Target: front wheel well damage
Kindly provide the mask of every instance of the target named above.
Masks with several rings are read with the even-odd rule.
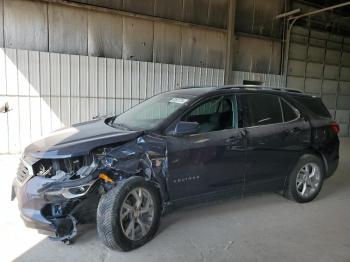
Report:
[[[56,227],[56,239],[63,241],[70,240],[75,236],[77,224],[96,222],[96,212],[101,196],[105,194],[126,180],[140,178],[152,184],[159,195],[161,202],[161,208],[163,214],[168,202],[168,194],[166,182],[167,172],[167,158],[166,143],[163,138],[149,135],[146,135],[121,145],[109,145],[93,150],[86,159],[90,159],[92,164],[88,165],[85,160],[84,165],[74,170],[64,170],[67,175],[65,177],[61,168],[56,172],[54,168],[46,167],[39,176],[43,174],[51,174],[44,179],[49,182],[44,184],[42,192],[49,204],[42,212],[45,217]],[[86,219],[86,210],[91,210],[94,215],[92,219]],[[82,186],[80,182],[86,183]],[[45,170],[51,170],[47,173]],[[93,195],[94,200],[91,199]]]

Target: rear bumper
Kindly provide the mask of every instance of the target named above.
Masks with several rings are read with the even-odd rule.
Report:
[[[339,157],[338,159],[328,162],[328,168],[326,176],[327,178],[332,176],[334,174],[338,167],[339,163]]]

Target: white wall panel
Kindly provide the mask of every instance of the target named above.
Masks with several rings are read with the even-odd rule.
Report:
[[[206,85],[213,85],[213,74],[214,70],[210,68],[208,68],[207,71],[207,78]]]
[[[40,85],[40,91],[41,95],[45,96],[49,96],[51,95],[50,88],[50,57],[49,53],[45,53],[41,52],[39,55],[39,65]]]
[[[28,61],[29,82],[29,90],[30,96],[36,96],[36,97],[40,96],[41,90],[40,88],[34,88],[36,87],[40,87],[40,61],[39,52],[37,51],[30,51],[25,55],[27,55],[29,60],[25,59],[26,63]]]
[[[155,64],[150,62],[147,62],[147,91],[146,93],[147,97],[150,97],[154,95],[154,74]]]
[[[18,90],[20,97],[21,95],[25,96],[29,96],[29,79],[28,63],[29,65],[28,58],[28,51],[24,50],[18,50],[18,58],[17,56],[18,62],[18,66],[17,64],[18,70]]]
[[[139,61],[132,61],[131,69],[132,73],[131,90],[131,98],[133,99],[133,103],[135,103],[135,101],[139,101],[140,95],[140,68]]]
[[[80,120],[80,101],[79,96],[80,82],[79,73],[80,69],[79,62],[79,56],[73,54],[70,58],[70,111],[70,124],[74,124],[79,122]]]
[[[18,65],[17,64],[17,50],[11,49],[6,49],[6,55],[5,64],[6,70],[5,68],[6,74],[6,85],[7,95],[18,95],[17,69]]]
[[[184,66],[182,67],[181,82],[181,86],[188,86],[189,84],[188,80],[189,78],[189,68],[188,66]]]
[[[88,113],[89,111],[89,119],[93,119],[92,118],[97,116],[98,114],[98,104],[97,97],[98,93],[97,86],[97,58],[95,57],[89,57],[88,62],[88,76],[89,80],[88,84],[89,88],[89,96],[88,94],[89,100],[89,108]]]
[[[107,105],[106,101],[107,91],[106,79],[107,75],[106,64],[106,58],[98,58],[98,76],[97,74],[98,79],[97,83],[98,97],[98,114],[101,115],[105,115],[107,111]]]
[[[165,92],[168,87],[168,64],[161,64],[161,72],[160,76],[161,74],[160,88],[161,92]]]
[[[131,106],[131,98],[132,94],[131,83],[131,61],[125,60],[124,59],[123,66],[123,84],[122,89],[123,87],[123,96],[122,98],[124,99],[123,104],[123,109],[126,110],[130,108]]]
[[[7,99],[11,109],[7,114],[8,116],[8,137],[9,149],[9,153],[15,153],[19,152],[21,148],[20,139],[20,133],[19,110],[19,97],[17,96],[9,96]],[[3,125],[1,124],[0,124],[1,127]]]
[[[195,67],[189,66],[188,73],[188,85],[190,86],[194,86],[195,84]]]
[[[2,48],[0,48],[0,106],[4,106],[7,101],[6,92],[6,68],[5,64],[6,59],[5,50]],[[0,152],[8,152],[8,141],[9,143],[8,136],[8,114],[0,113],[0,138],[1,136],[0,143]]]
[[[50,105],[51,111],[50,109],[51,115],[51,129],[54,130],[61,128],[61,123],[60,119],[61,113],[61,109],[60,105],[61,101],[61,88],[60,83],[61,79],[60,74],[60,55],[55,53],[50,53]]]
[[[175,90],[175,65],[168,65],[168,81],[167,86],[169,90]],[[166,89],[166,86],[165,87]]]
[[[223,84],[224,71],[220,69],[204,68],[116,59],[111,59],[23,50],[7,49],[0,49],[0,106],[6,102],[10,104],[11,111],[5,114],[0,114],[0,153],[17,153],[23,150],[29,143],[54,130],[76,123],[89,120],[98,115],[111,114],[118,114],[145,99],[158,93],[176,89],[182,86],[195,85],[214,85]]]
[[[25,117],[21,116],[21,120],[27,118],[27,114],[29,115],[30,119],[30,129],[26,130],[26,126],[22,126],[22,120],[21,123],[20,130],[21,134],[25,132],[30,132],[31,136],[31,140],[34,141],[38,139],[42,136],[41,119],[41,115],[42,109],[41,111],[40,97],[30,97],[29,102],[30,104],[28,109],[27,107],[27,111],[29,109],[28,113],[25,113]],[[23,150],[26,147],[30,141],[24,140],[26,141],[22,141],[22,137],[20,137],[21,139],[21,146]],[[20,108],[24,105],[20,104]]]
[[[162,68],[162,64],[158,63],[157,62],[154,66],[154,94],[161,93],[162,89],[161,90],[161,85],[162,77],[163,77],[161,73],[162,73],[161,66]]]
[[[175,65],[175,89],[177,89],[181,87],[181,83],[182,69],[183,67],[179,65]]]
[[[106,70],[106,75],[107,73],[106,80],[106,85],[107,91],[106,89],[107,95],[107,114],[114,114],[115,112],[115,107],[116,87],[116,74],[115,76],[116,69],[115,64],[116,66],[116,61],[113,59],[107,59]]]
[[[6,61],[5,63],[6,59],[5,50],[2,48],[0,48],[0,95],[2,96],[6,95],[6,65],[5,67]]]
[[[143,100],[147,98],[147,62],[140,62],[140,100]]]
[[[79,103],[79,121],[87,121],[89,118],[89,113],[88,100],[89,92],[88,63],[88,57],[84,56],[80,56],[79,59],[79,98],[80,96]]]

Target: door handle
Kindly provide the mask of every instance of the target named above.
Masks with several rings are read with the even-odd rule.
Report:
[[[289,129],[284,132],[284,133],[288,135],[298,134],[303,131],[302,130],[302,129],[298,127],[294,127],[296,128]]]

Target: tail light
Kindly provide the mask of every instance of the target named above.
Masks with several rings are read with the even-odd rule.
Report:
[[[340,132],[340,128],[337,122],[333,121],[335,122],[331,122],[330,126],[333,131],[337,134]]]

